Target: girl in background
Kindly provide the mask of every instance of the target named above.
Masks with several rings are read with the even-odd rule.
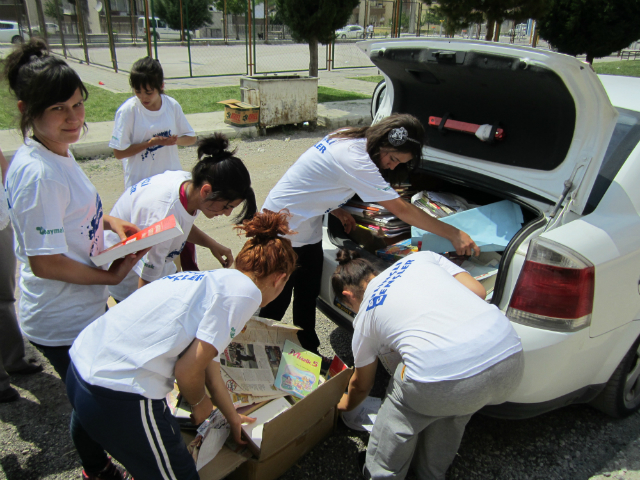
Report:
[[[112,208],[111,215],[129,221],[143,229],[173,214],[183,234],[154,246],[119,285],[110,287],[110,294],[118,301],[124,300],[138,288],[169,274],[175,273],[176,269],[173,259],[180,254],[187,242],[208,248],[225,269],[233,264],[233,255],[230,249],[218,243],[194,225],[197,215],[201,212],[209,219],[222,215],[229,216],[234,209],[244,203],[244,207],[236,218],[237,222],[252,217],[256,210],[255,194],[251,186],[251,178],[243,162],[234,155],[235,150],[229,150],[229,141],[223,134],[216,134],[199,141],[197,153],[199,160],[190,173],[182,171],[168,171],[143,180],[127,189]],[[117,235],[108,232],[104,243],[107,248],[120,241]]]

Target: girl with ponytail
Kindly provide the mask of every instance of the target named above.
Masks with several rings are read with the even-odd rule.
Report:
[[[112,210],[110,215],[125,219],[143,229],[173,214],[183,233],[176,237],[154,246],[135,266],[123,282],[109,289],[111,294],[117,301],[122,301],[139,288],[164,276],[175,273],[176,269],[173,259],[180,254],[187,243],[203,246],[210,250],[224,268],[230,267],[233,262],[233,255],[230,249],[217,242],[193,225],[199,212],[209,219],[222,215],[229,216],[236,207],[243,207],[233,220],[237,222],[252,217],[256,210],[255,194],[251,186],[251,178],[242,160],[235,156],[235,150],[229,150],[229,140],[223,135],[218,133],[199,141],[197,151],[199,160],[190,173],[182,171],[168,171],[143,180],[127,189],[118,200]],[[120,241],[116,235],[106,234],[105,243],[107,248]],[[193,270],[183,264],[183,270]]]
[[[19,317],[22,331],[31,343],[41,351],[64,382],[70,361],[68,351],[79,332],[104,313],[108,296],[107,286],[121,282],[146,251],[115,261],[108,270],[94,267],[90,257],[104,250],[104,230],[111,230],[116,238],[121,239],[138,231],[136,226],[121,219],[103,214],[102,203],[97,191],[78,165],[69,149],[86,129],[84,103],[89,95],[78,74],[61,59],[50,55],[47,44],[41,39],[34,38],[18,46],[2,61],[9,88],[15,95],[20,116],[19,127],[25,142],[13,157],[7,173],[5,188],[16,241],[16,258],[21,261]],[[122,474],[110,461],[102,449],[94,450],[95,443],[85,436],[74,438],[84,469],[84,478],[123,478]]]
[[[63,381],[68,367],[68,348],[81,330],[104,312],[108,295],[107,285],[115,285],[123,279],[142,255],[132,256],[114,262],[108,270],[93,267],[90,257],[104,250],[104,230],[111,230],[115,237],[121,239],[138,231],[134,224],[103,214],[101,198],[73,157],[68,147],[77,141],[86,127],[84,106],[88,93],[77,73],[61,59],[50,55],[47,44],[41,39],[35,38],[18,46],[3,60],[4,74],[17,101],[24,144],[13,157],[7,173],[5,188],[16,239],[16,257],[22,262],[20,285],[22,292],[19,307],[19,317],[23,333],[48,359]]]
[[[496,306],[485,303],[485,288],[467,272],[440,255],[426,251],[412,254],[379,274],[354,251],[341,250],[337,255],[338,265],[332,277],[332,286],[336,296],[356,313],[352,343],[355,368],[346,393],[338,404],[338,411],[349,411],[358,406],[367,396],[374,383],[379,355],[395,351],[401,357],[370,437],[364,462],[363,477],[405,479],[410,463],[420,479],[445,479],[445,474],[457,451],[466,425],[472,415],[486,405],[504,403],[518,386],[523,373],[524,359],[520,339],[509,321]]]
[[[241,423],[254,420],[237,414],[220,373],[220,356],[258,308],[266,305],[279,295],[295,267],[296,255],[285,235],[291,234],[286,213],[261,212],[237,227],[249,238],[235,260],[235,268],[198,272],[184,272],[167,276],[135,292],[127,299],[110,310],[81,333],[71,349],[72,364],[67,384],[68,395],[83,428],[122,464],[134,478],[171,478],[182,480],[199,478],[195,466],[184,443],[176,420],[166,413],[165,398],[177,381],[182,395],[192,408],[192,423],[199,424],[207,418],[215,405],[228,420],[234,440],[241,445]]]

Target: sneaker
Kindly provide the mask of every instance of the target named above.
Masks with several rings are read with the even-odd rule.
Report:
[[[0,403],[6,403],[16,401],[20,398],[20,396],[19,392],[15,389],[13,387],[9,386],[8,388],[0,391]]]
[[[106,466],[97,474],[87,474],[83,468],[82,473],[82,480],[133,480],[133,476],[132,478],[125,469],[116,465],[112,461],[110,457]]]

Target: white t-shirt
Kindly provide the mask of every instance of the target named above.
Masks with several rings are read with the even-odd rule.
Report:
[[[292,215],[288,226],[298,233],[289,237],[295,247],[316,243],[322,240],[322,216],[344,205],[356,192],[364,202],[376,202],[392,200],[399,196],[382,176],[379,170],[367,153],[365,139],[330,139],[327,136],[303,154],[278,182],[270,192],[262,208],[277,212],[286,207]]]
[[[522,349],[520,340],[508,319],[496,307],[485,302],[453,277],[465,271],[443,257],[432,252],[417,252],[397,262],[370,282],[365,292],[361,307],[354,321],[354,333],[352,344],[356,368],[374,363],[377,353],[392,350],[399,353],[406,367],[405,375],[417,382],[433,382],[468,378],[481,372]]]
[[[36,277],[30,269],[29,256],[62,254],[80,263],[95,267],[89,258],[104,249],[103,212],[101,200],[95,188],[78,165],[70,152],[68,157],[56,155],[38,142],[27,139],[11,161],[6,182],[6,191],[10,215],[15,231],[15,249],[17,259],[21,262],[20,285],[22,293],[19,304],[19,315],[22,331],[29,340],[47,346],[66,346],[71,344],[81,330],[105,312],[108,288],[103,285],[80,285]]]
[[[122,104],[116,113],[114,128],[109,146],[118,150],[124,150],[130,146],[147,141],[156,136],[168,137],[173,135],[184,136],[195,136],[195,132],[186,118],[179,103],[172,98],[163,94],[161,108],[157,111],[150,111],[141,104],[137,97],[132,97]],[[181,170],[177,145],[169,146],[157,145],[146,149],[136,155],[122,159],[124,173],[125,189],[134,185],[144,179],[168,170]]]
[[[110,215],[130,222],[143,229],[173,214],[178,224],[182,228],[183,234],[154,246],[133,268],[120,284],[109,287],[110,294],[117,300],[122,301],[138,288],[138,277],[150,282],[177,271],[173,259],[181,253],[198,212],[191,216],[180,202],[179,190],[182,183],[191,179],[190,173],[182,171],[168,171],[143,180],[125,191],[115,204]],[[121,240],[116,233],[108,231],[105,238],[105,247],[108,248]]]
[[[112,308],[80,334],[70,350],[70,356],[83,379],[90,384],[124,392],[136,393],[152,399],[162,399],[172,390],[174,381],[174,368],[179,355],[197,338],[214,346],[219,353],[215,360],[219,362],[219,354],[224,351],[235,335],[239,334],[262,301],[261,292],[247,276],[236,270],[220,270],[200,272],[183,272],[165,277],[137,291],[128,299]]]

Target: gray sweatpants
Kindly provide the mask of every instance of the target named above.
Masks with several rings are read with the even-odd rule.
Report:
[[[473,414],[485,406],[503,403],[519,384],[524,366],[524,355],[520,352],[473,376],[465,379],[430,383],[415,382],[402,375],[404,364],[399,365],[389,386],[386,398],[378,414],[368,445],[365,468],[365,478],[377,479],[404,479],[411,464],[420,480],[444,480],[446,472],[457,452],[467,423]]]

